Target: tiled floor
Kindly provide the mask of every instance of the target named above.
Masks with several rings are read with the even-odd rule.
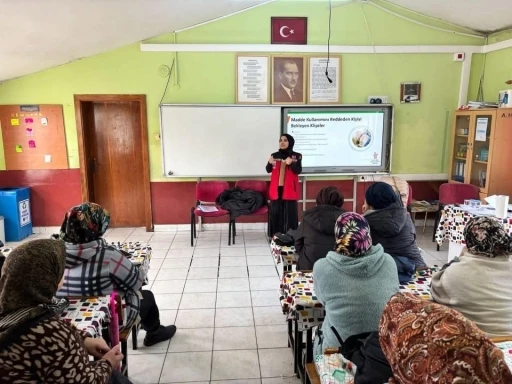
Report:
[[[291,350],[287,348],[286,327],[278,300],[277,291],[279,284],[278,275],[263,231],[246,231],[238,234],[235,245],[227,247],[227,232],[214,231],[200,232],[195,248],[190,247],[189,232],[166,232],[146,233],[143,228],[108,230],[107,241],[147,241],[153,246],[149,288],[153,291],[160,309],[162,323],[166,325],[175,323],[179,329],[171,342],[165,342],[149,348],[143,347],[144,330],[139,333],[139,350],[129,352],[130,379],[136,384],[177,383],[214,384],[298,384],[299,380],[294,377]],[[427,229],[424,235],[418,227],[418,245],[425,251],[424,256],[428,265],[442,265],[447,258],[447,251],[436,252],[435,244],[431,242],[432,227]],[[41,234],[30,238],[45,238],[50,234]]]

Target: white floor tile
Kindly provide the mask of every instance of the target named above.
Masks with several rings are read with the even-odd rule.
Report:
[[[155,294],[179,294],[183,293],[183,291],[185,284],[185,280],[172,280],[168,281],[162,280],[157,280],[152,284],[151,291]]]
[[[188,258],[182,257],[184,258],[166,258],[162,263],[162,264],[161,268],[166,269],[187,268],[187,270],[190,266],[192,261],[192,257]],[[152,266],[152,261],[151,264]]]
[[[241,380],[230,380],[212,381],[209,383],[213,384],[261,384],[261,383],[260,379],[245,379]],[[196,384],[198,383],[193,383]]]
[[[273,306],[261,307],[253,306],[254,323],[258,326],[275,325],[282,325],[286,323],[286,316],[283,314],[281,306]],[[264,292],[266,291],[258,291],[258,293]],[[275,300],[278,295],[275,295]],[[254,298],[253,301],[254,304]]]
[[[258,361],[258,354],[256,350],[239,350],[235,351],[213,351],[212,376],[212,380],[248,379],[260,377],[260,371]]]
[[[244,247],[243,249],[242,247],[239,248],[221,248],[220,250],[220,254],[222,258],[222,256],[233,257],[244,257],[246,256]]]
[[[260,326],[256,326],[257,344],[259,349],[266,348],[286,348],[288,344],[287,325],[283,324],[282,325]]]
[[[249,256],[267,256],[271,254],[269,246],[266,246],[262,247],[250,247],[246,248],[246,255]]]
[[[188,274],[188,279],[208,279],[217,278],[218,273],[218,269],[217,267],[213,268],[209,268],[205,267],[197,268],[191,267]]]
[[[180,305],[180,309],[204,309],[215,308],[216,293],[191,293],[189,294],[183,294]]]
[[[191,258],[193,254],[194,248],[190,247],[189,248],[179,249],[170,249],[166,254],[167,258],[180,258],[184,257],[187,258]]]
[[[187,280],[185,286],[184,293],[215,293],[217,290],[217,279],[199,279],[197,280]]]
[[[267,277],[272,277],[277,276],[277,271],[274,265],[266,266],[254,266],[254,265],[248,267],[249,272],[249,276],[252,278]]]
[[[166,281],[178,279],[186,279],[187,277],[188,272],[188,268],[175,268],[171,269],[161,268],[156,276],[155,280],[166,280]]]
[[[221,266],[220,268],[219,266],[219,278],[233,278],[246,277],[248,276],[247,267],[225,267]]]
[[[232,327],[226,328],[218,327],[216,323],[214,343],[213,347],[214,351],[219,350],[239,350],[256,349],[256,340],[254,327]]]
[[[220,247],[220,240],[216,240],[212,241],[208,240],[198,240],[195,245],[196,249],[206,248],[211,249],[219,249]]]
[[[197,352],[175,353],[168,353],[161,371],[160,383],[164,384],[169,383],[209,381],[210,377],[212,357],[212,351],[207,352]]]
[[[182,249],[188,247],[190,247],[190,242],[188,241],[173,241],[171,245],[170,249]]]
[[[215,313],[215,309],[197,309],[187,310],[179,309],[176,319],[176,325],[178,329],[195,328],[207,328],[214,327]]]
[[[246,277],[244,278],[238,278],[218,279],[218,285],[217,292],[225,292],[246,291],[250,291],[249,285],[249,281]]]
[[[272,266],[274,265],[274,261],[271,255],[268,256],[247,256],[247,265],[252,266]]]
[[[164,365],[164,361],[166,358],[166,354],[141,354],[131,360],[131,365],[129,361],[129,376],[132,381],[139,383],[158,383],[160,378],[160,374]],[[137,362],[134,365],[133,362]]]
[[[253,308],[249,307],[244,308],[217,308],[215,314],[215,327],[253,327],[254,331]]]
[[[221,257],[220,260],[220,266],[225,267],[243,267],[247,266],[247,261],[245,257]]]
[[[262,290],[271,290],[273,289],[277,291],[279,289],[279,285],[280,283],[276,273],[275,277],[251,277],[249,278],[251,291]]]
[[[217,297],[216,308],[226,308],[247,307],[251,307],[251,300],[249,292],[218,292]]]
[[[193,329],[179,329],[171,341],[168,352],[193,352],[212,351],[214,328],[195,328]]]
[[[152,260],[151,261],[151,266],[153,263],[153,259],[163,259],[166,257],[167,253],[167,251],[163,250],[152,250],[152,254],[151,256]]]
[[[193,268],[200,267],[218,267],[219,263],[219,258],[217,257],[202,258],[194,257],[191,265]]]
[[[220,248],[211,249],[209,248],[196,248],[193,253],[194,257],[218,257],[220,254]]]
[[[262,377],[269,377],[280,378],[277,380],[288,380],[286,378],[293,375],[293,355],[290,348],[281,348],[277,349],[258,349]],[[262,381],[267,384],[295,383],[297,382],[294,378],[293,381]]]
[[[277,288],[273,290],[251,291],[252,306],[255,308],[260,307],[273,306],[279,303],[279,299],[278,292]]]
[[[155,241],[151,240],[149,243],[152,249],[156,249],[169,250],[170,247],[172,243],[172,241]]]

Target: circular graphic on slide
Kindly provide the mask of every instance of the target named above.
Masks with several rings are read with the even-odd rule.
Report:
[[[372,134],[369,129],[365,126],[354,127],[349,136],[349,141],[351,146],[355,149],[361,151],[368,149],[371,145],[372,141]]]

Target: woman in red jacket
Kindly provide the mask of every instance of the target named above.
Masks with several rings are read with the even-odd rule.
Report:
[[[301,166],[302,155],[293,151],[293,147],[295,142],[294,138],[288,134],[284,134],[280,137],[279,144],[279,151],[272,154],[266,166],[267,173],[271,173],[271,178],[269,190],[269,197],[271,201],[269,228],[268,233],[270,237],[278,233],[285,233],[290,229],[296,230],[298,226],[298,211],[297,202],[299,198],[299,180],[298,176],[302,171],[302,164]]]

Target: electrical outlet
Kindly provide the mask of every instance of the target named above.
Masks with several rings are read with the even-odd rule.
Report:
[[[388,102],[388,96],[368,96],[367,104],[387,104]]]

